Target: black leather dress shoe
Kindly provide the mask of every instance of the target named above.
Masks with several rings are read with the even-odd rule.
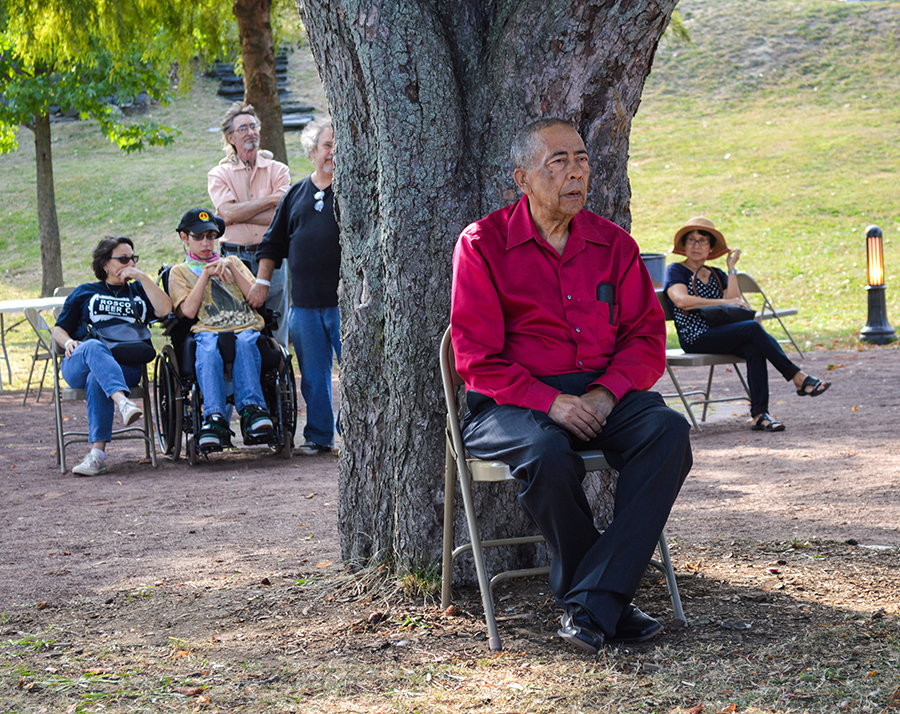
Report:
[[[558,635],[566,641],[595,655],[604,644],[605,640],[604,632],[593,622],[590,617],[581,607],[576,605],[567,609],[560,619],[561,627],[558,631]]]
[[[646,641],[661,633],[664,629],[661,623],[641,611],[633,605],[629,604],[625,609],[618,622],[614,637],[607,640],[613,643],[629,643]]]

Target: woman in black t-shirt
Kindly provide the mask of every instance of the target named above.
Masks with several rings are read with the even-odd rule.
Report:
[[[787,357],[779,344],[753,319],[710,327],[701,313],[693,310],[700,307],[724,304],[750,307],[742,297],[738,284],[736,266],[741,254],[740,249],[729,250],[722,235],[708,218],[697,217],[692,219],[675,234],[673,253],[685,256],[685,261],[668,265],[664,286],[665,294],[673,310],[674,320],[682,350],[689,353],[735,354],[747,360],[747,379],[751,397],[752,430],[761,431],[783,431],[785,426],[768,413],[768,385],[767,362],[771,362],[786,380],[793,381],[798,395],[816,397],[825,392],[831,385],[804,372]],[[718,268],[707,266],[706,262],[727,254],[727,274]]]
[[[141,407],[127,398],[129,388],[138,384],[142,371],[141,365],[123,365],[118,363],[106,345],[98,339],[90,339],[89,326],[119,323],[147,322],[170,313],[173,305],[165,292],[146,274],[136,268],[137,258],[130,238],[108,236],[101,240],[93,253],[92,267],[99,282],[81,284],[69,295],[53,329],[53,338],[66,352],[59,371],[71,387],[86,391],[89,439],[92,449],[83,462],[73,469],[74,475],[91,476],[106,473],[105,446],[111,440],[114,408],[118,408],[125,425],[129,426],[143,415]]]

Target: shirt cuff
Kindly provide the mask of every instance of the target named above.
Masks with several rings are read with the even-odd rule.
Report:
[[[533,409],[547,413],[555,400],[562,392],[538,380],[534,380],[533,384],[530,386],[521,406],[528,409]]]

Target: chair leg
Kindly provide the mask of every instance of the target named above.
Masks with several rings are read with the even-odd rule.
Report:
[[[442,583],[441,608],[445,609],[449,607],[452,595],[453,565],[452,549],[453,550],[456,467],[455,461],[448,442],[446,447],[445,462],[445,494],[443,532]]]
[[[471,491],[471,481],[463,456],[458,457],[457,467],[459,471],[459,478],[472,549],[472,553],[483,604],[488,632],[490,649],[497,651],[502,649],[497,627],[493,605],[490,585],[486,570],[476,516]]]
[[[662,532],[659,539],[658,548],[660,553],[662,568],[670,596],[671,603],[674,614],[674,620],[684,626],[688,625],[683,609],[672,563],[667,545],[665,533]]]
[[[39,342],[32,357],[32,361],[26,385],[26,390],[23,399],[23,406],[25,406],[27,402],[27,398],[31,387],[32,379],[40,348],[40,344]],[[45,364],[44,375],[46,374],[46,362]],[[39,401],[39,394],[38,399]]]
[[[666,368],[669,376],[686,410],[695,429],[700,431],[700,427],[694,415],[686,396],[683,391],[681,386],[674,374],[672,368],[667,364]]]
[[[701,421],[705,422],[707,417],[709,402],[710,397],[715,365],[711,365],[710,368],[708,380],[704,396],[705,401],[704,401]]]
[[[54,377],[54,403],[56,424],[57,444],[57,461],[60,467],[60,474],[66,474],[65,448],[65,442],[63,430],[61,395],[61,386],[59,382],[59,378],[58,365],[55,364]]]
[[[42,392],[44,382],[49,365],[49,360],[45,360],[44,367],[42,374],[41,380],[39,384],[38,393],[37,392],[36,402],[39,402]]]
[[[781,318],[776,314],[775,316],[788,338],[795,349],[798,353],[801,359],[804,359],[804,354],[797,344],[792,335],[788,330],[784,324]]]

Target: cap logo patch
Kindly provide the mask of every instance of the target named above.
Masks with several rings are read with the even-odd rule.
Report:
[[[210,217],[208,213],[201,211],[198,215],[199,220],[204,221],[208,221]]]

